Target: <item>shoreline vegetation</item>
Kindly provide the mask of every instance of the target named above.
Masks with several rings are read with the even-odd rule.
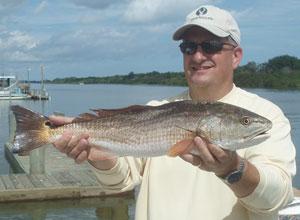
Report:
[[[287,55],[283,55],[272,58],[265,63],[259,64],[253,62],[249,62],[246,64],[241,66],[235,71],[234,78],[235,84],[240,87],[251,88],[260,88],[283,89],[300,89],[300,60],[296,57]],[[166,72],[162,73],[155,71],[146,73],[137,73],[131,72],[126,75],[117,75],[102,77],[91,76],[87,77],[75,77],[57,78],[53,80],[46,80],[45,83],[66,84],[123,84],[136,85],[141,84],[158,85],[181,86],[187,86],[183,72]]]

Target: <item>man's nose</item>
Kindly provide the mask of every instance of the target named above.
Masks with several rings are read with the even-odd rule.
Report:
[[[201,47],[202,46],[198,46],[196,51],[192,56],[192,58],[196,60],[200,60],[206,58],[206,54]]]

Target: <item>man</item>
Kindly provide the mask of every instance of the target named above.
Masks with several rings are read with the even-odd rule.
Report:
[[[248,109],[268,118],[272,121],[273,127],[270,132],[271,137],[259,145],[233,152],[225,150],[209,143],[199,137],[195,138],[193,143],[181,157],[171,158],[166,156],[150,158],[136,158],[128,157],[103,160],[101,151],[88,144],[88,133],[77,137],[67,133],[55,143],[56,147],[79,163],[88,160],[95,168],[96,173],[108,192],[120,192],[132,189],[141,182],[136,208],[136,219],[171,219],[240,220],[277,219],[277,210],[293,199],[291,179],[295,172],[295,149],[290,136],[290,124],[280,109],[269,101],[236,87],[233,83],[233,72],[238,66],[242,58],[243,51],[240,46],[240,33],[237,23],[228,12],[213,6],[208,5],[199,7],[187,16],[186,23],[173,34],[173,40],[181,40],[180,49],[183,54],[185,76],[189,87],[188,91],[173,99],[177,100],[190,99],[197,101],[220,101],[233,104]],[[68,123],[72,119],[52,117],[52,121],[57,124]],[[161,102],[153,101],[149,105],[158,105],[169,101],[165,100]],[[193,149],[199,151],[199,156],[189,153]]]

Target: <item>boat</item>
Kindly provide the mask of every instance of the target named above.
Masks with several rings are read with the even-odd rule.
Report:
[[[1,76],[0,77],[0,100],[23,99],[30,99],[31,97],[31,95],[29,93],[29,86],[26,84],[20,83],[15,75],[3,75]]]

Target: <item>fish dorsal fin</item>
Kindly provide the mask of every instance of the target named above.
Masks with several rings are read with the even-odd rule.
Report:
[[[142,111],[146,109],[152,108],[152,106],[136,105],[132,105],[124,108],[114,109],[92,109],[98,116],[99,117],[105,117],[115,115],[122,113],[127,113],[132,112],[130,113],[134,112],[136,113]]]
[[[72,120],[72,123],[83,122],[85,122],[93,120],[99,118],[98,115],[97,115],[90,113],[83,113],[81,114]]]

